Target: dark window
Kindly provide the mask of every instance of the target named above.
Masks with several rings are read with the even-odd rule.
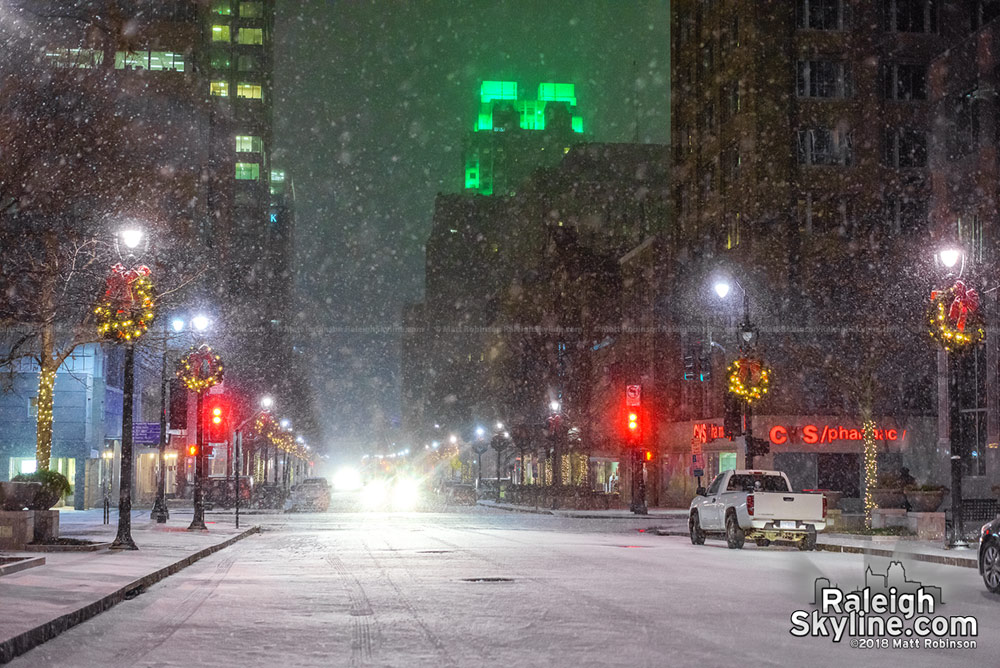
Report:
[[[927,98],[927,70],[926,65],[901,63],[888,64],[885,70],[885,98],[893,100],[923,100]]]
[[[797,61],[797,96],[802,97],[833,98],[847,97],[849,89],[849,80],[847,67],[842,62],[823,60],[815,60],[811,61]]]
[[[790,490],[784,478],[778,475],[748,474],[733,474],[730,479],[727,487],[727,491],[742,491],[751,492],[755,491],[766,492],[789,492]]]
[[[889,29],[893,32],[902,32],[921,33],[936,32],[937,28],[935,0],[888,0],[888,9]]]
[[[883,161],[887,166],[901,168],[924,167],[927,161],[927,143],[926,134],[920,131],[905,129],[894,129],[885,132]]]
[[[917,198],[906,195],[891,196],[886,199],[886,211],[885,216],[894,234],[904,234],[921,231],[926,227],[928,208],[928,201],[924,198]]]
[[[850,134],[845,132],[839,132],[824,128],[812,128],[814,129],[799,130],[797,134],[797,154],[799,164],[814,165],[851,165],[852,156]]]
[[[979,0],[973,28],[977,28],[990,22],[1000,16],[1000,0]]]
[[[954,126],[955,154],[962,156],[969,154],[975,149],[978,142],[979,126],[976,110],[974,94],[970,92],[963,95],[956,101],[954,109]]]
[[[842,0],[798,0],[797,11],[797,23],[799,28],[803,29],[826,30],[841,30],[844,26],[843,4]]]

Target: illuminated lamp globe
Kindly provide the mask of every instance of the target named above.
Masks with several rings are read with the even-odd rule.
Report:
[[[719,281],[714,284],[714,289],[716,293],[720,298],[724,299],[730,293],[731,287],[728,282]]]
[[[939,257],[943,265],[948,268],[952,268],[957,264],[961,257],[961,251],[952,248],[940,250]]]
[[[141,230],[135,229],[127,229],[120,232],[122,242],[128,249],[136,249],[142,241],[143,233]]]

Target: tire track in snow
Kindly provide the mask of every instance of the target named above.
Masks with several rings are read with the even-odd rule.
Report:
[[[346,566],[340,558],[332,554],[328,554],[323,557],[344,581],[347,591],[349,602],[349,614],[352,618],[351,659],[350,666],[357,666],[372,659],[380,637],[377,620],[366,593],[358,578],[350,573]],[[375,624],[371,624],[374,618]]]
[[[135,643],[113,655],[111,663],[118,666],[134,666],[139,658],[144,657],[160,647],[185,625],[188,619],[192,617],[215,591],[228,574],[235,562],[235,556],[226,556],[220,560],[213,572],[209,574],[206,582],[195,578],[187,584],[193,585],[182,599],[159,611],[145,625],[150,631],[150,635],[138,637]],[[147,607],[146,611],[152,611],[152,607]],[[157,598],[153,604],[162,600]]]

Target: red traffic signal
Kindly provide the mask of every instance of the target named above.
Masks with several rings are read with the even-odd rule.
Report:
[[[646,462],[650,462],[653,461],[653,452],[649,450],[644,450],[642,454],[642,460]]]
[[[206,409],[207,442],[216,443],[226,442],[227,438],[228,414],[226,406],[221,402],[212,402]]]
[[[638,411],[633,409],[626,412],[626,435],[631,439],[635,439],[639,437],[641,429],[640,426],[640,419]]]

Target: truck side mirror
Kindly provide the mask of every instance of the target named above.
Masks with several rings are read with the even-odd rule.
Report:
[[[705,487],[701,486],[699,486],[696,491],[697,496],[705,496],[707,495],[707,491]]]

